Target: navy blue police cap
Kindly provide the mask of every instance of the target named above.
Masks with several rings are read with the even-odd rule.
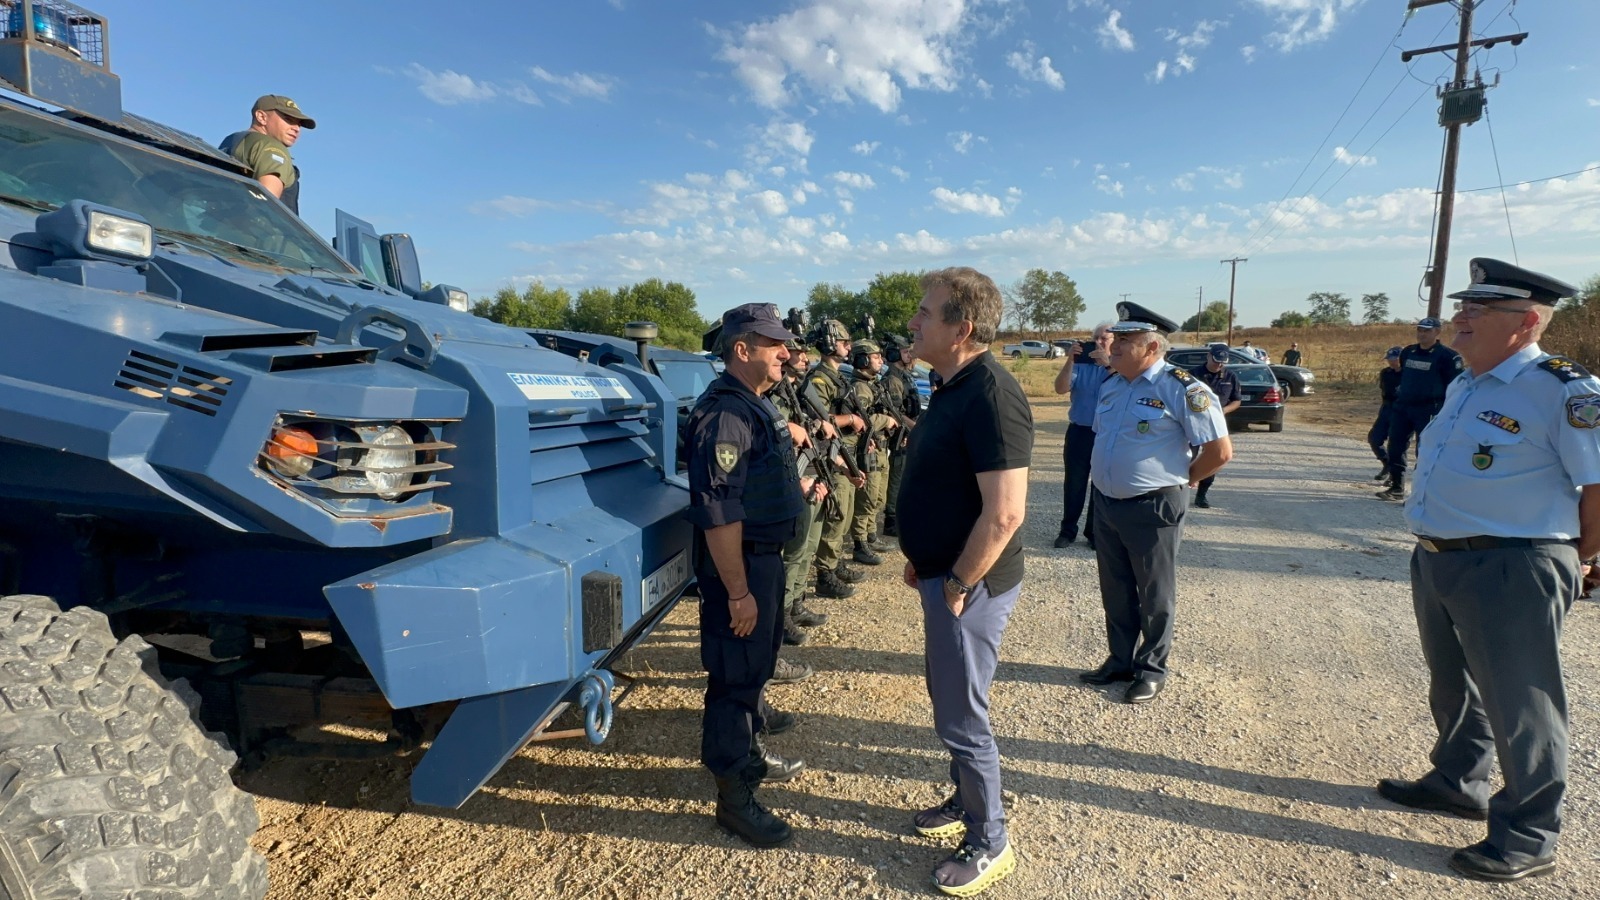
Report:
[[[1448,295],[1453,299],[1485,301],[1527,299],[1537,303],[1553,305],[1563,299],[1576,296],[1579,292],[1576,287],[1544,275],[1503,261],[1490,258],[1473,258],[1469,264],[1472,284],[1465,290]]]
[[[1386,351],[1385,356],[1386,359],[1399,359],[1402,355],[1403,349],[1399,346],[1392,346]]]
[[[1442,327],[1441,320],[1435,317],[1424,317],[1418,321],[1416,327],[1419,329],[1429,329],[1436,330]]]
[[[1178,331],[1177,323],[1138,304],[1125,301],[1117,303],[1115,307],[1119,321],[1107,330],[1114,334],[1150,332],[1158,332],[1164,335]]]
[[[1220,342],[1211,342],[1207,346],[1210,359],[1219,362],[1226,362],[1229,358],[1230,354],[1228,344]]]
[[[721,322],[722,331],[731,336],[753,333],[779,341],[786,342],[801,339],[786,328],[779,317],[776,305],[771,303],[747,303],[730,309],[723,314]]]

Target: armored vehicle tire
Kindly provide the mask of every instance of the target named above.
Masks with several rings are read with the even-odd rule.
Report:
[[[266,862],[247,842],[259,824],[252,797],[235,787],[228,773],[236,757],[223,743],[204,732],[192,715],[198,696],[183,682],[169,685],[156,673],[153,649],[136,635],[118,644],[104,615],[82,607],[63,612],[48,598],[32,595],[0,596],[0,900],[65,900],[69,898],[232,898],[258,900],[268,887]]]

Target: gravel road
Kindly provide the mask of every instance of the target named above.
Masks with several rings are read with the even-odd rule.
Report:
[[[1029,574],[1005,642],[993,700],[1019,869],[985,898],[1307,897],[1361,898],[1600,897],[1600,653],[1596,603],[1583,600],[1572,610],[1564,646],[1572,716],[1571,778],[1558,874],[1509,888],[1466,881],[1446,869],[1449,850],[1481,839],[1483,824],[1408,812],[1376,797],[1378,777],[1421,775],[1432,733],[1406,574],[1409,546],[1398,506],[1373,500],[1371,455],[1360,441],[1299,428],[1235,435],[1236,456],[1211,493],[1217,509],[1191,511],[1182,551],[1172,680],[1158,701],[1138,708],[1119,703],[1120,688],[1088,689],[1074,677],[1106,653],[1094,561],[1088,548],[1050,549],[1060,514],[1062,403],[1037,406],[1039,431],[1025,534]],[[789,848],[750,851],[714,826],[710,779],[697,764],[701,675],[691,607],[682,605],[623,668],[642,677],[605,746],[568,742],[532,745],[457,812],[410,805],[407,763],[277,760],[244,778],[264,821],[254,844],[271,859],[272,898],[901,897],[933,895],[928,872],[947,849],[910,831],[909,812],[942,799],[946,767],[923,689],[919,607],[893,576],[902,558],[893,553],[854,599],[816,604],[834,618],[793,654],[819,670],[808,683],[771,688],[773,703],[803,716],[797,730],[772,740],[775,750],[807,760],[808,773],[763,795],[798,831]]]

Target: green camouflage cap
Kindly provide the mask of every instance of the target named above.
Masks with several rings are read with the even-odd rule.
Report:
[[[262,95],[257,100],[252,108],[252,114],[257,111],[272,111],[299,122],[304,129],[314,129],[316,125],[315,120],[309,116],[291,99],[284,95]]]

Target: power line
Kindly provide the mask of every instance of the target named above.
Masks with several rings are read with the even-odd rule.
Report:
[[[1457,193],[1468,193],[1495,190],[1502,190],[1508,187],[1517,187],[1535,184],[1566,177],[1570,177],[1600,170],[1600,164],[1575,171],[1529,180],[1506,184],[1485,186],[1479,188],[1458,190]]]
[[[1497,180],[1501,181],[1501,198],[1508,229],[1508,235],[1512,246],[1514,262],[1520,266],[1520,259],[1518,253],[1510,214],[1498,157],[1498,152],[1492,125],[1492,118],[1486,105],[1484,112],[1484,119],[1488,128],[1493,156],[1495,163]]]

